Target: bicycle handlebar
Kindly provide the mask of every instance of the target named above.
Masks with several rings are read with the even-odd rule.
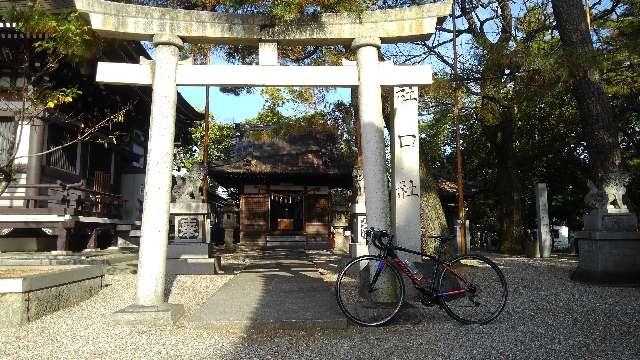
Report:
[[[391,243],[393,236],[385,230],[377,230],[374,228],[369,228],[365,231],[365,235],[367,239],[371,239],[371,243],[379,250],[383,250],[388,247]],[[382,238],[388,238],[389,240],[387,244],[383,242]]]

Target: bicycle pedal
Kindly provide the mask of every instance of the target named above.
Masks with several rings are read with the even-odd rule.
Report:
[[[422,304],[423,305],[427,307],[432,307],[438,305],[437,300],[438,299],[421,299],[420,301]]]

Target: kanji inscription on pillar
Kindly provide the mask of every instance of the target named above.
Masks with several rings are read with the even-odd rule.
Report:
[[[414,180],[405,181],[407,180],[401,180],[396,190],[397,197],[400,198],[405,199],[405,198],[414,196],[419,198],[419,193],[417,189],[417,185],[416,184],[415,185]]]
[[[411,147],[415,147],[417,138],[417,135],[413,134],[408,134],[410,135],[398,135],[399,144],[400,148]]]
[[[398,87],[400,88],[395,88],[395,95],[396,99],[402,102],[410,102],[414,101],[417,102],[418,100],[418,88],[416,87]]]
[[[394,116],[392,130],[392,182],[395,193],[392,199],[392,217],[396,239],[399,245],[407,248],[416,250],[420,248],[420,228],[419,224],[420,204],[419,148],[418,113],[418,87],[395,87],[394,92],[393,104],[394,110]],[[419,257],[413,257],[411,261],[420,261]]]

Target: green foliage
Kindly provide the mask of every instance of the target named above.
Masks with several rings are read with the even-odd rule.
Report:
[[[34,43],[35,50],[39,52],[45,52],[51,55],[65,56],[77,61],[88,55],[92,51],[93,47],[92,43],[96,40],[93,36],[89,26],[82,20],[77,12],[66,13],[62,14],[52,14],[42,9],[39,2],[35,2],[24,6],[18,7],[12,6],[5,12],[4,17],[7,21],[15,22],[19,30],[25,33],[46,35],[43,39],[39,40]]]
[[[235,132],[233,125],[219,122],[212,117],[209,119],[208,154],[208,159],[210,163],[215,163],[220,162],[224,163],[230,160],[230,151]],[[200,147],[199,149],[191,145],[183,146],[176,149],[176,157],[174,161],[174,167],[178,170],[182,168],[188,169],[195,164],[202,161],[202,148],[204,141],[205,128],[204,127],[204,120],[195,124],[189,131],[193,139],[193,143]]]
[[[340,102],[328,104],[325,98],[325,92],[307,88],[265,88],[261,90],[266,100],[262,110],[253,118],[245,120],[249,129],[253,129],[247,136],[264,139],[285,137],[290,134],[329,134],[335,138],[340,151],[345,158],[354,159],[356,151],[353,142],[353,116],[351,108],[348,104]],[[284,115],[282,108],[292,108],[294,115]]]

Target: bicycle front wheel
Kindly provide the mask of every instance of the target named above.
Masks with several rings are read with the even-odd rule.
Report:
[[[395,267],[379,256],[366,255],[354,259],[346,265],[339,275],[336,284],[336,296],[338,305],[347,318],[358,324],[365,326],[379,326],[393,319],[398,312],[404,299],[405,291],[401,275]]]
[[[440,306],[452,317],[463,324],[485,324],[495,319],[503,310],[506,304],[508,292],[505,278],[502,272],[496,264],[487,258],[479,255],[464,255],[456,258],[445,266],[440,276],[439,287],[437,295],[440,299]]]

